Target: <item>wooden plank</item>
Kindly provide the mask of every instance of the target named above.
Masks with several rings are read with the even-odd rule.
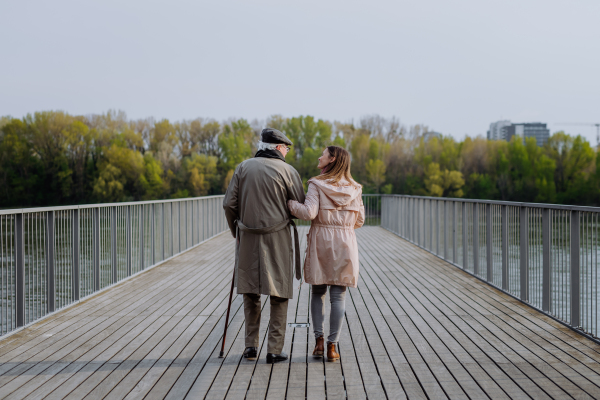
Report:
[[[376,294],[373,298],[376,302],[389,326],[396,326],[391,332],[400,333],[405,328],[414,333],[411,336],[417,347],[424,347],[431,350],[435,356],[428,362],[429,366],[444,365],[452,377],[471,398],[482,398],[486,397],[482,389],[492,398],[506,398],[507,396],[500,388],[476,363],[468,354],[458,342],[444,329],[437,329],[440,325],[430,314],[433,308],[426,305],[421,305],[423,299],[413,297],[411,292],[403,290],[402,293],[394,284],[394,280],[384,275],[390,271],[381,256],[375,259],[369,255],[377,253],[370,251],[365,251],[363,261],[369,268],[363,270],[361,277],[367,287],[371,288],[369,294]],[[397,328],[397,322],[389,315],[395,315],[398,321],[405,320],[401,328]],[[401,380],[404,384],[406,387],[406,380]],[[454,355],[463,356],[459,359]],[[384,324],[381,329],[386,329]]]
[[[532,369],[528,366],[521,369],[525,368],[525,372],[529,372],[531,379],[537,382],[547,382],[541,386],[543,386],[543,390],[553,394],[553,395],[564,396],[565,393],[544,376],[540,378],[539,374],[535,373],[536,371]],[[467,311],[465,312],[469,313],[473,313],[475,315],[485,315],[486,311],[480,307],[479,310]],[[538,390],[542,388],[537,389],[533,387],[528,383],[529,390],[536,390],[538,397],[543,394]],[[477,308],[477,303],[469,302],[468,306]],[[414,261],[418,262],[422,262],[421,259],[413,258]],[[424,273],[424,269],[420,269],[420,273]],[[432,275],[427,278],[431,278],[436,279]],[[452,293],[449,291],[444,291],[444,293]],[[441,282],[439,283],[443,285],[445,283]],[[406,252],[402,253],[406,255]],[[531,363],[526,365],[532,365]],[[514,373],[514,370],[511,371]],[[493,334],[494,332],[490,332]]]
[[[130,306],[131,308],[131,305]]]
[[[227,399],[245,399],[249,390],[250,383],[255,381],[254,376],[257,365],[261,362],[260,358],[254,361],[241,358],[234,376],[226,396]],[[262,345],[258,347],[259,356],[263,346],[266,347],[266,340],[270,315],[270,303],[267,296],[265,296],[264,306],[261,312],[261,316],[259,334],[259,343]],[[264,383],[263,384],[266,393],[266,384],[268,381],[268,375],[266,378],[266,382],[265,381],[264,371],[261,379]],[[245,341],[244,343],[245,331],[240,334],[243,344],[242,350],[245,350]]]
[[[147,372],[142,374],[130,374],[117,386],[113,390],[113,396],[129,392],[129,396],[137,397],[141,396],[152,388],[163,373],[171,364],[181,351],[186,346],[191,342],[197,343],[199,339],[202,343],[210,330],[214,328],[212,324],[205,329],[202,323],[202,333],[199,337],[195,337],[194,333],[199,330],[196,328],[189,330],[189,334],[185,334],[177,338],[175,342],[169,347],[170,342],[165,345],[168,349],[164,356],[159,356],[160,351],[153,350],[155,356],[152,353],[147,356]],[[224,298],[221,302],[225,308],[226,306]],[[203,316],[200,320],[208,318]],[[166,391],[171,387],[165,387]],[[177,315],[176,310],[173,314]]]
[[[273,365],[266,363],[267,347],[267,343],[268,321],[264,325],[265,332],[262,341],[255,367],[246,395],[246,399],[255,400],[261,400],[265,399],[272,371]],[[288,307],[292,309],[293,300],[291,300]],[[269,307],[269,313],[270,311],[270,306],[268,302],[265,308]],[[263,325],[261,320],[261,329],[263,329]]]
[[[87,351],[83,350],[74,352],[67,355],[63,359],[67,364],[66,368],[53,375],[49,375],[42,384],[28,397],[33,398],[45,398],[50,395],[60,398],[60,393],[52,394],[59,387],[68,393],[68,387],[73,388],[77,386],[82,378],[78,375],[76,379],[69,379],[75,376],[80,371],[90,372],[101,366],[101,364],[89,362],[100,354],[111,348],[116,352],[132,340],[142,338],[151,334],[158,329],[158,324],[153,325],[156,319],[152,318],[136,317],[131,322],[131,326],[125,325],[119,328],[122,333],[117,332],[108,336],[99,343]]]
[[[368,343],[373,358],[376,364],[381,381],[388,398],[394,398],[401,399],[406,398],[406,393],[401,384],[398,372],[391,360],[388,352],[384,343],[393,343],[394,339],[388,330],[384,331],[383,339],[381,336],[377,326],[377,321],[383,329],[382,318],[374,318],[369,312],[373,311],[379,315],[379,310],[369,310],[364,303],[361,291],[367,289],[352,289],[348,293],[352,302],[355,307]],[[437,392],[439,399],[440,393],[443,397],[443,392]],[[346,309],[351,308],[349,304]]]
[[[349,289],[346,298],[346,316],[349,336],[351,336],[357,362],[361,372],[364,388],[368,398],[382,398],[386,397],[385,391],[376,365],[376,361],[373,357],[367,341],[366,336],[354,305],[351,294],[357,289]]]
[[[235,295],[225,359],[217,359],[224,320],[232,262],[232,241],[227,234],[167,263],[28,328],[0,344],[0,397],[7,398],[149,398],[276,398],[405,398],[481,398],[600,398],[600,347],[543,315],[381,228],[367,227],[357,231],[361,263],[360,287],[347,293],[346,318],[339,342],[340,362],[326,363],[309,355],[315,343],[311,328],[287,328],[284,351],[291,355],[289,362],[272,365],[265,364],[268,304],[261,319],[260,356],[256,363],[241,359],[244,338],[242,298]],[[288,322],[310,322],[309,284],[296,291],[288,309]],[[303,247],[307,228],[300,228]]]
[[[307,361],[307,371],[306,394],[309,399],[326,399],[325,386],[325,376],[324,361],[325,357],[317,358],[313,357],[312,354],[316,343],[313,330],[312,321],[312,315],[308,320],[312,322],[308,334]],[[310,313],[310,307],[309,309],[309,315]]]
[[[581,390],[570,385],[566,381],[562,381],[562,388],[557,387],[553,382],[544,375],[540,379],[538,376],[540,375],[539,370],[537,367],[539,357],[544,357],[539,354],[534,355],[536,349],[539,347],[531,342],[529,343],[533,346],[527,346],[527,350],[520,351],[516,350],[519,354],[528,356],[530,354],[532,355],[528,358],[529,364],[523,367],[527,369],[533,377],[538,377],[537,381],[548,382],[542,386],[545,390],[556,395],[564,395],[563,388],[568,390],[577,395]],[[596,395],[595,391],[596,387],[585,380],[578,383],[584,386],[586,391],[590,391],[592,395]],[[478,320],[485,325],[490,319],[494,319],[495,317],[484,312],[476,313],[474,311],[473,316],[477,317],[480,314],[486,320]],[[511,342],[513,347],[521,348],[519,339],[514,342]],[[562,369],[568,368],[568,366],[564,364],[558,364],[553,368]],[[498,339],[503,346],[508,343],[507,337]],[[476,302],[469,302],[469,306],[477,308],[479,306]],[[503,332],[502,329],[493,329],[494,333]],[[561,379],[558,375],[554,374],[553,379]],[[505,324],[505,322],[501,319],[500,325]],[[551,372],[552,368],[545,370]],[[552,349],[552,346],[549,342],[548,344]],[[511,325],[509,329],[514,329]],[[535,366],[534,368],[530,368],[530,366]],[[546,366],[551,367],[548,363]],[[566,371],[567,375],[570,371]],[[534,353],[531,353],[532,348]]]
[[[201,341],[194,346],[190,346],[187,350],[187,354],[192,356],[189,362],[182,361],[183,370],[175,383],[171,388],[166,397],[168,399],[180,399],[186,396],[199,377],[209,359],[214,353],[216,347],[220,352],[220,347],[225,319],[225,315],[220,315],[218,322],[214,327],[206,339]],[[235,337],[236,328],[233,324],[233,318],[238,313],[243,312],[241,296],[236,296],[232,302],[232,310],[231,321],[227,332],[234,332],[231,337]],[[226,341],[226,352],[233,342],[231,338]],[[231,333],[227,334],[229,338]],[[235,322],[239,322],[239,319]]]
[[[289,374],[290,362],[282,362],[282,363],[273,364],[266,398],[267,400],[278,399],[284,399],[286,395]],[[294,280],[294,289],[293,298],[289,300],[287,319],[289,322],[294,321],[298,305],[299,290],[298,285],[298,281]],[[289,327],[286,329],[285,342],[283,352],[289,355],[291,354],[292,340],[294,329]]]
[[[287,387],[287,394],[286,398],[293,399],[304,399],[306,395],[307,364],[308,328],[295,328],[287,327],[293,331],[292,341],[293,340],[290,358],[290,369]],[[308,308],[310,285],[303,283],[300,290],[297,301],[297,308],[295,318],[287,322],[304,323],[308,323]]]
[[[494,374],[494,378],[503,388],[509,396],[521,396],[524,394],[521,389],[517,388],[507,380],[503,380],[501,375],[498,375],[498,371],[489,368],[489,363],[486,358],[481,357],[482,353],[478,353],[477,350],[489,349],[489,345],[485,346],[485,340],[481,343],[476,342],[479,338],[477,334],[467,334],[463,337],[469,340],[475,340],[478,347],[474,348],[466,347],[465,350],[472,354],[477,361],[489,372]],[[418,271],[415,270],[413,274],[403,274],[401,279],[396,280],[399,288],[402,288],[401,293],[410,293],[417,290],[412,285],[413,279],[418,275]],[[527,389],[535,397],[542,397],[546,395],[537,385],[531,385],[531,381],[521,373],[520,375],[513,375],[521,384],[526,383],[523,389]],[[498,361],[500,366],[508,364],[507,360],[502,359]],[[432,292],[430,296],[424,296],[427,298],[435,298],[436,294]],[[465,329],[463,325],[457,324],[456,329]],[[421,285],[417,284],[419,288],[430,290]],[[418,264],[419,260],[410,260]],[[406,254],[406,249],[403,250],[402,254]],[[395,277],[388,276],[392,281]],[[442,303],[448,304],[448,301],[443,301]],[[461,343],[469,343],[463,340]],[[494,353],[489,355],[494,357]],[[410,303],[409,299],[406,304]],[[433,305],[436,306],[438,302]],[[514,372],[519,370],[512,370]],[[486,350],[485,353],[489,354]]]
[[[110,297],[102,296],[107,292],[103,292],[102,294],[93,296],[85,300],[73,307],[68,308],[64,310],[59,314],[55,315],[50,318],[47,318],[32,325],[27,328],[27,335],[23,336],[21,332],[2,339],[0,342],[0,349],[8,345],[13,345],[22,339],[26,341],[37,331],[56,327],[57,323],[61,323],[67,321],[70,317],[77,316],[87,312],[90,308],[95,308],[95,306],[90,304],[89,300],[92,299],[98,300],[97,297],[99,296],[107,302],[110,302]],[[147,280],[152,280],[154,275],[145,273],[137,276],[128,281],[144,282]],[[108,290],[111,292],[118,291],[124,284],[123,282]],[[147,290],[147,286],[140,285],[139,290]],[[72,322],[77,322],[78,318],[72,319]]]
[[[34,385],[28,384],[26,390],[31,391],[32,391],[37,387]],[[104,334],[108,331],[106,329],[102,329],[99,331],[103,334]],[[72,345],[78,341],[74,342],[62,341],[69,343],[69,346],[74,346]],[[80,335],[80,333],[79,332],[75,332],[70,335]],[[95,337],[95,339],[98,339],[98,335],[96,332]],[[46,349],[45,352],[49,354],[49,349]],[[32,377],[36,375],[30,374],[28,376]],[[63,364],[63,369],[66,365]],[[37,355],[39,356],[41,353]],[[60,356],[57,357],[60,358]],[[57,371],[54,372],[57,373]]]
[[[233,319],[228,330],[228,338],[231,334],[230,344],[226,348],[225,359],[218,358],[220,347],[220,341],[216,342],[211,356],[206,362],[205,366],[191,388],[187,396],[189,398],[203,398],[209,395],[213,398],[224,398],[229,387],[234,374],[241,359],[244,347],[244,316],[243,305],[241,305],[238,312]],[[264,305],[266,297],[261,299]],[[238,296],[241,304],[242,296]],[[220,380],[216,378],[220,375]]]
[[[152,268],[152,274],[144,273],[118,284],[107,291],[100,294],[93,295],[74,306],[66,309],[61,312],[32,325],[26,331],[22,331],[1,340],[0,340],[0,355],[7,351],[1,349],[6,346],[14,347],[29,341],[36,332],[51,329],[56,333],[59,331],[58,324],[68,323],[60,326],[67,326],[78,321],[81,315],[89,315],[89,310],[98,311],[101,305],[111,304],[112,300],[111,296],[105,296],[109,293],[116,295],[127,295],[134,296],[136,293],[145,292],[152,288],[151,283],[161,279],[165,284],[170,272],[164,268],[174,261],[172,260],[158,267]],[[192,251],[201,253],[206,252],[210,255],[214,254],[214,249],[223,247],[223,243],[211,240]],[[179,257],[190,257],[189,253]],[[132,287],[138,290],[131,291]]]
[[[357,399],[361,400],[366,398],[366,393],[359,365],[357,361],[356,355],[352,339],[350,335],[347,320],[345,319],[342,331],[341,332],[339,345],[340,359],[344,378],[344,382],[347,396],[349,400]]]
[[[76,321],[77,327],[81,323],[81,319],[75,319],[74,320],[65,321],[59,327],[52,330],[51,335],[48,335],[44,332],[39,332],[35,338],[26,342],[18,347],[12,349],[12,354],[17,354],[22,357],[27,350],[31,354],[35,354],[36,349],[42,348],[45,349],[49,346],[49,343],[53,343],[61,339],[66,335],[73,334],[74,326],[71,322]],[[125,307],[131,307],[130,298],[123,298],[117,305],[107,306],[102,309],[111,314],[115,314]],[[73,308],[77,308],[86,306],[91,307],[98,301],[102,304],[110,304],[104,302],[110,300],[112,296],[106,296],[107,300],[100,300],[104,297],[98,297],[90,299]],[[159,294],[148,290],[148,288],[141,287],[137,292],[146,294],[146,298],[139,300],[139,304],[147,304],[147,300]],[[5,352],[0,359],[4,362],[11,361],[10,357],[11,353],[7,353],[5,348]],[[107,314],[97,309],[93,313],[89,313],[87,317],[92,316],[102,316]],[[113,292],[116,288],[105,293],[115,296]],[[126,285],[133,286],[135,278]],[[165,287],[167,282],[163,282],[162,287]],[[72,312],[72,309],[64,311],[66,312]],[[60,317],[59,313],[56,317]]]

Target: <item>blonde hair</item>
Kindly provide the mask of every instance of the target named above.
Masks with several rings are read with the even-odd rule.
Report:
[[[315,177],[315,179],[328,181],[331,183],[337,184],[344,178],[352,185],[358,188],[362,187],[352,178],[350,170],[351,164],[351,158],[349,152],[343,148],[338,146],[328,146],[327,149],[330,155],[334,160],[326,168],[323,174]]]

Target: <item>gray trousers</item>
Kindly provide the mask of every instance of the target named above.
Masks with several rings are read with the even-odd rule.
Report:
[[[328,343],[337,343],[340,335],[345,313],[345,303],[346,287],[332,285],[330,288],[330,300],[331,308],[329,322],[329,330]],[[311,306],[311,312],[314,334],[316,338],[324,336],[324,330],[325,308],[324,301],[327,291],[328,285],[312,285]]]
[[[288,299],[272,296],[270,296],[270,316],[267,351],[268,353],[281,354],[284,345],[287,320]],[[246,332],[245,343],[245,347],[259,347],[259,335],[261,315],[261,296],[258,294],[243,294],[244,301],[245,327]]]

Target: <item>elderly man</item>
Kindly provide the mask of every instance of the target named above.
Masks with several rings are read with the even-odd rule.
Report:
[[[296,250],[292,246],[292,241],[290,225],[294,226],[287,205],[289,198],[303,203],[305,197],[301,179],[297,171],[285,162],[285,157],[292,143],[281,131],[267,128],[262,131],[257,153],[254,158],[244,161],[237,167],[227,190],[223,205],[228,223],[232,233],[236,240],[236,263],[235,282],[238,294],[243,294],[246,332],[244,357],[250,360],[256,360],[259,343],[259,333],[261,313],[261,294],[270,296],[270,318],[267,351],[267,364],[287,360],[287,355],[282,352],[286,332],[288,300],[293,297],[293,256],[296,252],[296,278],[301,279],[300,260],[297,232],[295,232]]]

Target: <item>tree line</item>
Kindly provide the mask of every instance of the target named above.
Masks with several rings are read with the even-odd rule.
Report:
[[[600,154],[582,137],[559,132],[553,134],[545,146],[538,147],[534,139],[513,138],[511,142],[487,140],[481,137],[467,137],[462,141],[430,132],[425,125],[404,126],[398,119],[371,115],[352,123],[316,119],[311,116],[285,117],[276,115],[264,120],[233,119],[221,122],[211,119],[175,121],[147,119],[129,120],[123,112],[112,111],[99,115],[76,116],[59,111],[33,113],[21,119],[2,117],[0,123],[0,207],[25,207],[190,197],[224,193],[237,165],[254,155],[261,129],[266,126],[282,130],[295,144],[285,159],[298,170],[304,182],[318,174],[317,160],[325,146],[333,144],[347,148],[352,153],[352,174],[363,185],[365,193],[386,193],[585,205],[600,205]]]

